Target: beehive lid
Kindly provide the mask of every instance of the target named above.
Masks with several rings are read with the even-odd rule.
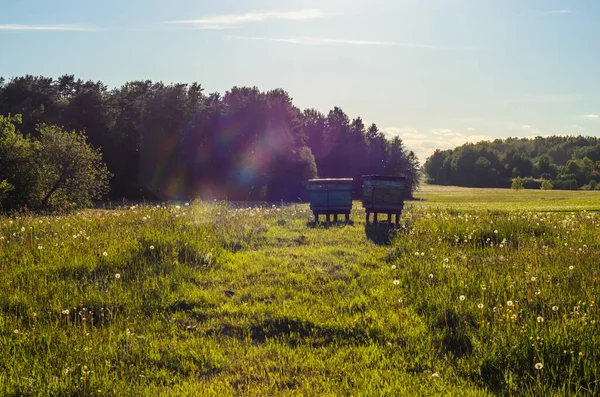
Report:
[[[311,179],[307,182],[310,184],[325,184],[323,183],[332,184],[343,184],[352,183],[354,179],[350,178],[325,178],[323,179]]]

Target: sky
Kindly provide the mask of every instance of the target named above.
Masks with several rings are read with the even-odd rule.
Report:
[[[207,92],[224,92],[234,86],[256,86],[263,90],[284,88],[299,108],[314,108],[325,113],[338,105],[352,118],[361,117],[365,123],[375,123],[389,136],[397,136],[424,161],[436,149],[448,149],[469,142],[499,138],[568,135],[600,136],[600,0],[273,0],[114,0],[92,1],[70,0],[0,0],[0,76],[7,78],[29,74],[56,77],[69,73],[83,79],[99,80],[114,88],[128,81],[149,79],[166,82],[200,82]]]

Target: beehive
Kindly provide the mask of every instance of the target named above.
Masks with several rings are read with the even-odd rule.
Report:
[[[391,220],[391,215],[396,215],[396,221],[399,222],[399,217],[404,205],[404,198],[406,183],[406,178],[401,176],[363,175],[363,195],[362,202],[367,214],[367,221],[370,213],[375,213],[375,221],[377,221],[377,213],[384,213],[388,214],[388,220]]]
[[[308,186],[310,202],[310,207],[314,214],[317,221],[319,214],[333,215],[344,214],[348,217],[352,207],[352,194],[353,178],[331,178],[329,179],[312,179],[308,181]]]

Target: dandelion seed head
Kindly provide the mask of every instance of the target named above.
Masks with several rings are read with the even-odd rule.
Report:
[[[463,301],[467,298],[463,295],[460,295],[459,300],[461,301]]]
[[[398,280],[394,280],[393,283],[395,285],[399,285],[400,283],[400,281]]]
[[[537,322],[540,323],[544,322],[544,318],[542,316],[538,316],[537,318]]]
[[[513,306],[514,304],[512,300],[510,300],[506,302],[507,306]]]
[[[558,311],[559,309],[559,307],[555,305],[555,306],[552,307],[553,312],[554,311]]]
[[[152,245],[150,245],[149,249],[152,250],[154,250],[156,248]]]
[[[102,255],[106,257],[108,256],[108,254],[105,250]]]
[[[116,273],[114,277],[116,278],[114,279],[120,279],[121,277],[122,276],[118,273]]]
[[[534,369],[541,370],[543,368],[543,364],[538,362],[539,363],[536,363],[534,367],[536,368]]]
[[[483,303],[479,303],[478,306],[479,309],[483,309],[484,306]]]

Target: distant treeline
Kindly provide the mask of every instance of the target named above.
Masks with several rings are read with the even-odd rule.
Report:
[[[312,177],[354,177],[359,192],[361,174],[407,175],[411,194],[418,182],[419,161],[413,152],[408,152],[399,138],[387,139],[374,123],[367,127],[360,118],[351,119],[337,106],[326,115],[312,109],[301,110],[294,105],[288,93],[280,89],[263,92],[256,88],[234,87],[223,95],[216,93],[206,94],[199,84],[165,84],[161,82],[141,81],[129,82],[118,88],[110,89],[101,82],[83,81],[68,74],[57,79],[27,75],[6,80],[0,77],[0,115],[22,115],[22,122],[17,128],[24,135],[36,140],[40,125],[56,126],[68,131],[84,132],[90,145],[101,150],[103,160],[112,175],[107,199],[188,199],[193,198],[243,200],[294,200],[305,197],[305,182]],[[0,182],[7,177],[0,175]]]
[[[482,142],[462,145],[453,150],[437,151],[425,161],[424,167],[429,183],[444,185],[455,185],[469,187],[511,187],[511,179],[519,177],[523,179],[525,188],[540,188],[544,180],[551,181],[543,186],[552,186],[556,189],[574,190],[579,189],[600,189],[600,138],[579,136],[575,137],[551,136],[547,137],[498,139],[491,142]]]

